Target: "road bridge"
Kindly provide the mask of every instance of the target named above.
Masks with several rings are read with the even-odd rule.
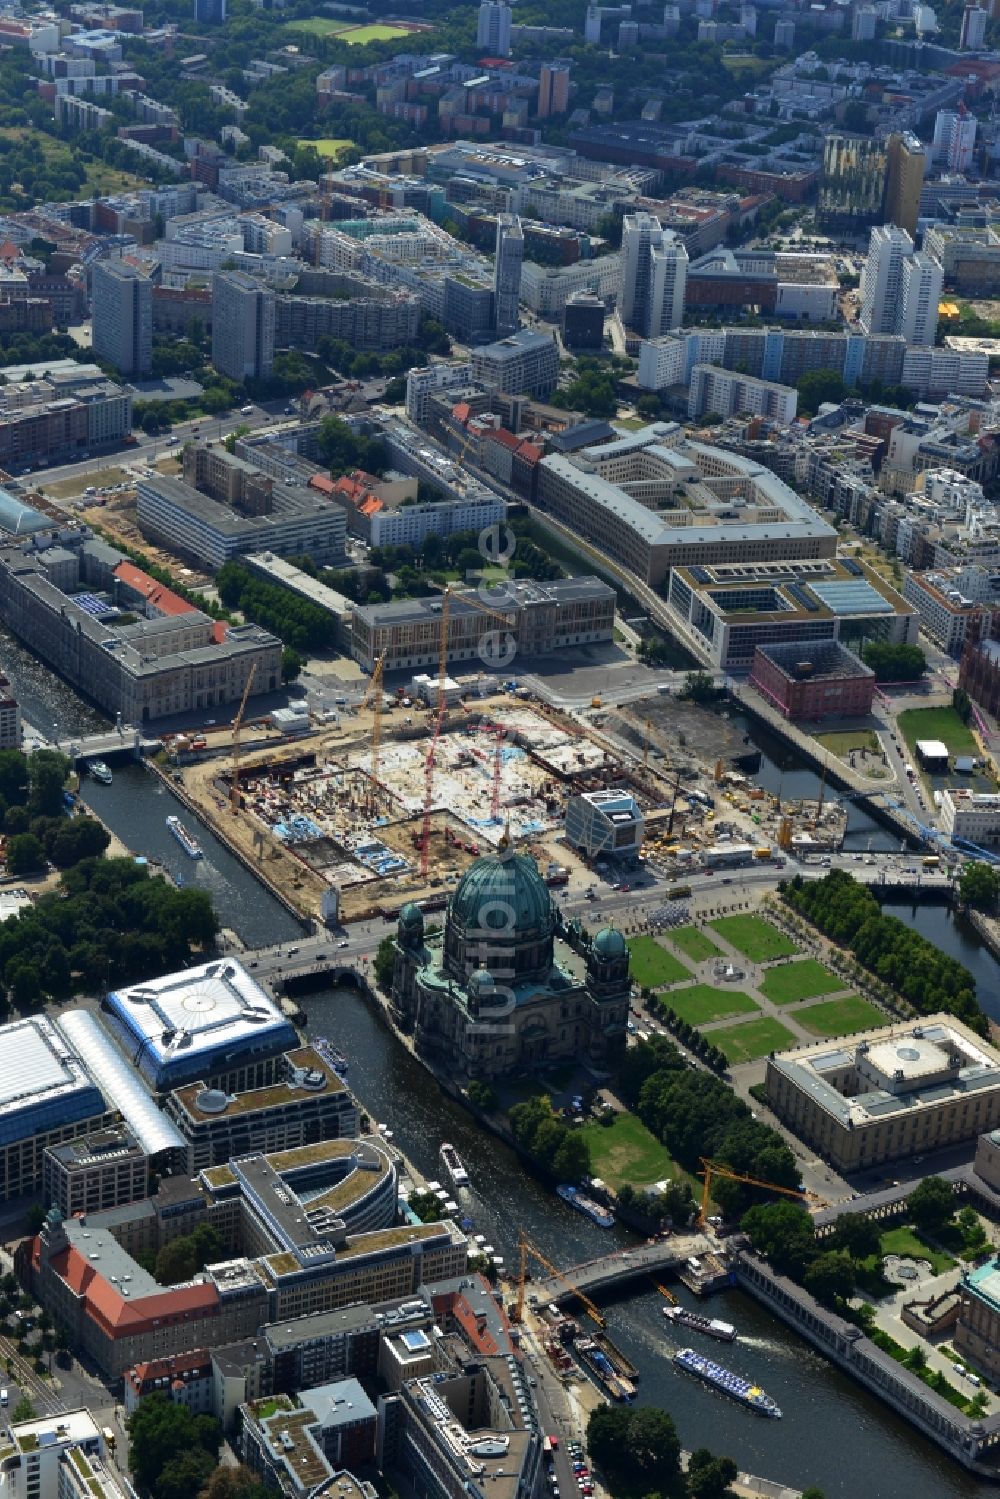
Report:
[[[574,1300],[574,1286],[588,1295],[624,1286],[634,1280],[647,1278],[676,1268],[689,1258],[702,1255],[717,1247],[703,1233],[672,1236],[637,1248],[618,1251],[572,1267],[562,1272],[563,1278],[552,1277],[532,1282],[531,1294],[539,1304],[558,1304]]]

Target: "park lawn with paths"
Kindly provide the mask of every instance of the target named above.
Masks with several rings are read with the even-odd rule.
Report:
[[[690,1024],[698,1026],[735,1015],[755,1012],[760,1008],[751,997],[742,991],[719,989],[706,984],[696,984],[660,996],[661,1004],[673,1010],[675,1014]]]
[[[751,962],[767,962],[776,958],[796,955],[800,949],[770,922],[760,917],[752,915],[733,915],[714,920],[709,924],[713,929]]]
[[[690,970],[674,956],[668,952],[652,937],[644,935],[627,938],[630,955],[630,971],[632,979],[642,988],[658,988],[691,978]]]
[[[624,1183],[640,1188],[665,1179],[683,1177],[695,1185],[694,1180],[678,1167],[667,1149],[635,1115],[622,1111],[615,1115],[613,1124],[604,1127],[596,1120],[588,1121],[581,1131],[590,1151],[591,1174],[606,1182],[616,1190]]]
[[[667,934],[669,941],[693,962],[700,963],[720,955],[721,950],[698,928],[691,926],[686,926],[672,930]]]
[[[916,741],[921,740],[941,740],[947,747],[950,755],[980,755],[979,747],[972,732],[963,722],[954,708],[947,706],[903,710],[898,716],[899,728],[914,756]]]
[[[916,1230],[909,1226],[904,1225],[887,1231],[881,1236],[880,1247],[882,1256],[893,1255],[925,1260],[931,1263],[935,1274],[941,1274],[955,1266],[956,1262],[952,1256],[931,1246]]]
[[[819,1036],[828,1037],[840,1036],[884,1025],[886,1017],[871,1003],[857,994],[851,994],[844,997],[810,1006],[796,1012],[795,1019],[806,1029]]]
[[[882,749],[877,735],[872,729],[860,729],[819,733],[814,736],[815,740],[838,757],[847,758],[852,751],[867,751],[877,754]]]
[[[770,1017],[761,1018],[737,1025],[705,1032],[706,1038],[721,1050],[731,1064],[736,1065],[757,1059],[771,1052],[784,1049],[794,1044],[795,1038],[790,1030],[780,1022]]]
[[[797,961],[790,961],[768,969],[759,987],[762,994],[774,1004],[782,1006],[821,995],[836,992],[847,987],[845,981],[816,960],[807,958]]]

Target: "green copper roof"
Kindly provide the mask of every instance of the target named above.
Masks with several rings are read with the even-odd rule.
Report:
[[[415,926],[422,922],[423,918],[423,914],[420,907],[416,904],[412,902],[407,902],[402,908],[400,912],[400,919],[405,926]]]
[[[627,952],[627,945],[621,932],[614,928],[605,928],[598,932],[593,941],[593,950],[596,955],[607,960],[621,958]]]
[[[456,887],[450,905],[450,918],[466,930],[482,928],[513,936],[552,929],[551,896],[531,856],[506,853],[502,855],[491,854],[477,859],[467,870]]]

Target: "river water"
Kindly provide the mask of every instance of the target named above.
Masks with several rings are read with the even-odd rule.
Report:
[[[745,1469],[800,1487],[816,1482],[831,1499],[982,1499],[998,1491],[968,1476],[907,1424],[898,1419],[740,1292],[729,1291],[712,1300],[712,1311],[737,1325],[741,1341],[717,1355],[734,1368],[757,1379],[784,1410],[782,1421],[763,1421],[673,1370],[669,1355],[682,1342],[662,1324],[661,1299],[651,1286],[608,1308],[609,1332],[641,1371],[640,1400],[671,1411],[685,1445],[728,1453]],[[437,1149],[444,1138],[454,1142],[472,1176],[465,1204],[477,1227],[514,1269],[519,1228],[556,1264],[571,1265],[630,1239],[625,1229],[603,1232],[542,1187],[501,1142],[479,1130],[465,1112],[442,1094],[356,991],[339,988],[318,993],[304,1001],[311,1033],[327,1035],[351,1058],[350,1081],[365,1108],[392,1128],[400,1147],[429,1177],[440,1176]],[[254,946],[297,936],[300,926],[150,772],[135,764],[116,768],[112,787],[85,780],[84,798],[132,851],[160,859],[175,877],[210,891],[221,921]],[[45,732],[80,733],[102,726],[104,720],[0,632],[0,659],[15,685],[27,718]],[[968,965],[976,977],[983,1007],[1000,1018],[998,964],[942,906],[889,908]],[[790,797],[818,795],[818,778],[786,756],[780,742],[754,731],[763,753],[760,784]],[[891,848],[896,840],[863,812],[851,808],[848,840],[857,847]],[[165,828],[169,812],[179,813],[196,833],[206,857],[192,862]]]

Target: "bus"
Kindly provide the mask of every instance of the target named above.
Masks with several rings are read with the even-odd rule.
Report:
[[[922,867],[925,869],[938,869],[941,865],[941,858],[935,855],[922,858]]]

